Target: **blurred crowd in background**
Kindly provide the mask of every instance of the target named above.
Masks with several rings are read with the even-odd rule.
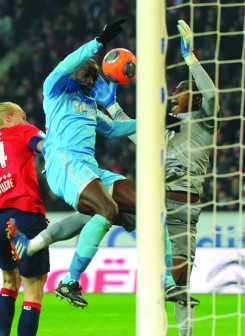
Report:
[[[99,53],[95,58],[100,65],[105,53],[115,47],[127,48],[136,54],[136,0],[130,0],[14,0],[0,0],[0,101],[11,101],[21,105],[27,115],[28,121],[45,131],[45,118],[42,106],[42,86],[46,77],[63,58],[78,47],[96,37],[100,32],[104,25],[120,17],[126,17],[128,21],[126,29],[118,38]],[[245,202],[245,181],[243,177],[245,170],[244,159],[244,82],[244,73],[244,33],[244,6],[236,6],[236,1],[220,1],[221,4],[229,4],[233,6],[222,7],[215,5],[216,1],[193,1],[192,7],[185,0],[168,0],[166,18],[169,38],[167,57],[167,83],[169,96],[180,81],[189,78],[188,69],[181,56],[177,24],[177,19],[182,19],[189,23],[196,34],[194,42],[195,54],[209,74],[219,91],[222,119],[222,128],[217,136],[216,147],[211,157],[202,200],[205,206],[202,210],[238,210]],[[135,165],[136,147],[127,138],[118,140],[106,140],[98,135],[96,150],[96,155],[101,167],[121,173],[134,180],[136,174]],[[45,166],[41,154],[37,158],[38,175],[47,211],[58,211],[72,209],[52,193],[48,187],[45,176],[40,173]],[[127,114],[134,119],[136,110],[136,80],[127,85],[120,85],[117,90],[117,99]],[[153,117],[149,106],[149,118]]]

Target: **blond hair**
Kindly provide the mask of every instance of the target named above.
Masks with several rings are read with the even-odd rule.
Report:
[[[4,116],[7,114],[13,115],[15,113],[16,109],[21,109],[19,105],[11,102],[0,102],[0,127],[1,129],[4,125]]]

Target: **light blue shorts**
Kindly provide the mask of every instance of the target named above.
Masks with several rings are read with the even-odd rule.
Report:
[[[66,153],[59,153],[55,158],[46,163],[46,173],[47,181],[50,187],[54,194],[63,199],[67,203],[77,210],[77,204],[81,193],[88,184],[93,180],[99,178],[107,191],[112,195],[112,190],[110,190],[113,186],[114,182],[120,180],[124,179],[126,178],[122,175],[111,172],[107,170],[103,170],[99,168],[96,161],[91,157],[91,162],[83,160],[78,160],[77,158],[73,158],[73,156]]]

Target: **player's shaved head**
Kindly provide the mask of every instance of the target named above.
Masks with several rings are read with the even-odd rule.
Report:
[[[11,102],[0,102],[0,128],[6,127],[6,116],[13,116],[17,114],[21,115],[23,120],[26,119],[26,115],[25,113],[19,105]]]

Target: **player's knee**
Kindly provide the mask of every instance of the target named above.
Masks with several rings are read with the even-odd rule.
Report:
[[[18,269],[15,269],[11,271],[3,271],[3,286],[4,288],[12,290],[18,292],[21,282],[21,278],[17,270]]]
[[[110,199],[112,200],[107,200],[101,203],[100,206],[100,212],[99,214],[103,216],[113,222],[115,222],[118,216],[119,212],[117,203],[114,200]]]
[[[81,197],[78,203],[77,209],[80,213],[84,213],[88,214],[92,216],[96,214],[103,216],[113,222],[116,220],[119,212],[117,203],[110,197],[106,197],[94,197],[94,199],[88,202],[84,202],[84,201]]]
[[[185,286],[189,284],[190,282],[190,278],[192,267],[192,266],[190,262],[187,257],[185,258],[182,257],[180,258],[173,257],[173,264],[174,268],[172,270],[173,277],[177,285],[181,286]]]
[[[16,282],[16,279],[9,279],[4,281],[3,282],[3,288],[9,289],[17,292],[19,289],[19,287]]]
[[[42,274],[32,277],[27,277],[29,278],[23,277],[24,290],[24,294],[27,301],[40,303],[41,304],[43,298],[44,292],[44,286],[46,282],[47,278],[47,273],[43,274]]]

